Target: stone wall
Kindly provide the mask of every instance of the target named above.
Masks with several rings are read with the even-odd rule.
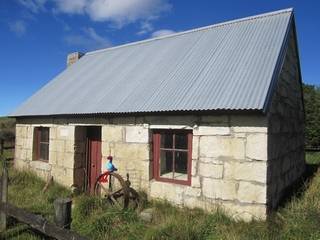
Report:
[[[193,129],[192,172],[191,186],[159,182],[152,180],[150,183],[150,196],[156,198],[161,198],[182,206],[192,207],[197,207],[209,210],[215,209],[220,206],[224,208],[232,217],[248,220],[255,219],[265,219],[266,215],[266,183],[267,179],[266,175],[267,171],[267,123],[266,118],[255,116],[202,116],[189,126]]]
[[[303,173],[305,169],[304,136],[304,114],[302,98],[302,88],[299,77],[298,61],[293,29],[290,30],[290,38],[283,67],[273,97],[268,116],[268,175],[268,207],[270,210],[277,207],[279,202],[284,196],[286,191]]]
[[[260,115],[234,115],[198,116],[194,115],[174,116],[159,116],[98,118],[34,119],[18,119],[17,132],[19,128],[30,131],[24,135],[28,140],[28,149],[32,150],[32,128],[42,123],[42,126],[50,126],[50,160],[45,169],[47,174],[51,173],[57,180],[68,186],[77,182],[81,177],[85,154],[83,150],[85,142],[83,134],[77,130],[90,125],[101,126],[102,136],[102,152],[103,158],[111,154],[114,158],[114,163],[123,177],[128,173],[133,186],[148,193],[151,198],[158,198],[165,199],[177,205],[191,207],[197,207],[209,210],[222,206],[231,216],[248,220],[255,218],[264,219],[266,215],[267,149],[267,118]],[[149,162],[152,158],[152,129],[189,129],[193,131],[192,156],[191,186],[160,182],[154,180],[152,174],[152,166]],[[16,166],[24,166],[42,173],[43,166],[39,169],[35,165],[44,164],[19,155],[23,148],[18,143],[22,138],[17,134],[17,147]],[[57,135],[61,129],[69,129],[70,134],[67,139]],[[66,175],[56,174],[59,165]],[[101,168],[105,167],[104,161]]]
[[[15,167],[19,169],[27,169],[35,171],[37,175],[45,179],[52,175],[56,181],[66,186],[70,186],[73,184],[74,166],[74,126],[47,124],[22,124],[18,121],[16,128],[15,160]],[[49,133],[49,161],[47,162],[33,160],[33,134],[34,128],[40,126],[50,128]]]

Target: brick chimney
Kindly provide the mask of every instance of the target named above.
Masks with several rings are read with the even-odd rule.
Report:
[[[73,64],[81,58],[84,54],[80,52],[74,52],[69,54],[68,53],[67,60],[67,67],[68,67]]]

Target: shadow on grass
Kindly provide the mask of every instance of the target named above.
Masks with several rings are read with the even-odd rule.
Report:
[[[312,180],[317,172],[320,168],[320,163],[306,163],[305,170],[304,174],[296,181],[290,186],[285,189],[279,205],[278,208],[280,207],[284,207],[287,203],[291,201],[293,197],[300,198],[302,198],[301,197],[305,191],[308,185]]]

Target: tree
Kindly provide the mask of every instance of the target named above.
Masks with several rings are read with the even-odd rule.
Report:
[[[304,100],[306,119],[306,146],[310,148],[319,148],[320,146],[320,88],[316,86],[304,84],[303,86]]]

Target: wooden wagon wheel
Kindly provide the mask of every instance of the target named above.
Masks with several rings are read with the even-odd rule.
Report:
[[[135,209],[139,206],[139,195],[134,189],[130,187],[130,181],[127,179],[126,181],[118,174],[114,172],[105,172],[98,177],[94,189],[95,196],[99,196],[105,199],[110,203],[123,209],[128,209],[126,208]]]

